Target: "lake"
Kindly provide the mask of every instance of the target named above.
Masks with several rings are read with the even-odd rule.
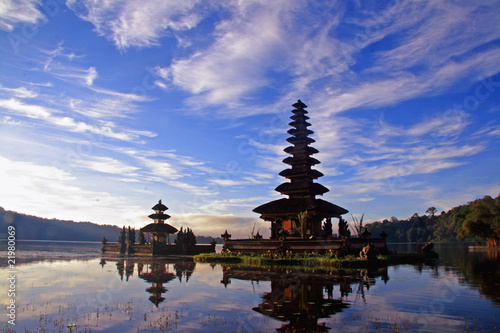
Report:
[[[1,263],[1,300],[4,308],[2,332],[250,332],[415,332],[494,332],[500,329],[500,251],[469,251],[467,246],[460,244],[436,244],[435,248],[441,259],[418,265],[402,265],[373,270],[305,270],[293,267],[260,269],[241,266],[202,264],[184,260],[162,259],[125,259],[101,258],[98,243],[17,242],[15,273],[15,326],[8,323],[9,305],[12,298],[8,296],[12,268],[7,266],[7,260]],[[399,251],[415,251],[415,245],[390,245]]]

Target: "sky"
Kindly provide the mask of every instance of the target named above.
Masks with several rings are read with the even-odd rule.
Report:
[[[307,105],[320,164],[314,167],[326,175],[316,180],[330,190],[321,197],[350,211],[344,217],[348,222],[364,213],[364,222],[421,215],[432,205],[440,212],[487,195],[496,197],[500,191],[500,3],[496,1],[411,1],[230,0],[224,1],[194,0],[167,1],[103,0],[3,0],[0,5],[0,207],[36,216],[137,227],[150,223],[151,208],[161,199],[169,207],[170,225],[192,228],[195,234],[217,236],[227,229],[234,237],[246,238],[255,230],[268,237],[270,227],[251,209],[272,200],[285,197],[273,190],[286,180],[277,174],[288,166],[283,164],[292,106],[299,98]]]

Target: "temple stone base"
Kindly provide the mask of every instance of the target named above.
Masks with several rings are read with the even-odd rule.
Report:
[[[101,250],[101,254],[112,255],[141,256],[158,256],[181,255],[195,255],[203,253],[215,253],[215,244],[212,245],[208,244],[196,244],[193,248],[185,250],[174,244],[145,244],[141,245],[137,244],[125,247],[123,251],[120,243],[107,243],[102,245]]]
[[[283,240],[242,239],[230,239],[224,240],[223,249],[235,253],[255,255],[269,253],[279,253],[289,251],[293,253],[313,253],[323,254],[331,251],[348,253],[352,251],[357,252],[367,245],[372,244],[377,249],[383,251],[387,250],[386,240],[383,238],[361,238],[339,239],[340,238],[319,240],[313,239],[287,238]]]

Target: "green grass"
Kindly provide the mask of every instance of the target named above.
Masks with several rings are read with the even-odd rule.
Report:
[[[318,266],[327,266],[341,268],[352,268],[381,267],[391,265],[418,263],[423,262],[429,258],[424,255],[417,253],[402,253],[382,255],[378,255],[376,259],[370,261],[366,259],[360,259],[353,255],[338,256],[334,253],[323,254],[295,253],[275,254],[271,253],[258,255],[249,255],[237,253],[208,253],[195,256],[194,260],[198,262],[211,263],[240,263],[256,265],[305,266],[313,267]]]

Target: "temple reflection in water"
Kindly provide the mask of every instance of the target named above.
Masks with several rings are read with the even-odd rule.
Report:
[[[328,318],[346,308],[350,307],[349,295],[356,292],[355,299],[361,298],[364,302],[364,291],[375,283],[375,277],[381,277],[382,281],[388,282],[387,267],[376,270],[341,270],[333,272],[323,272],[319,271],[309,272],[299,270],[261,269],[253,267],[246,268],[242,267],[235,268],[223,265],[223,277],[221,281],[226,287],[231,283],[231,279],[248,280],[253,282],[270,281],[271,285],[271,291],[261,295],[262,302],[252,310],[285,323],[276,331],[283,332],[325,332],[331,329],[318,321],[323,318]],[[335,285],[338,290],[334,295]]]
[[[331,271],[276,268],[270,269],[257,267],[233,266],[222,265],[222,277],[221,282],[225,288],[230,288],[231,280],[236,279],[253,283],[270,282],[270,290],[260,295],[261,301],[251,309],[255,312],[267,317],[272,318],[283,324],[276,330],[280,332],[324,332],[331,330],[320,319],[326,319],[350,307],[353,302],[358,301],[365,302],[364,292],[376,283],[374,279],[378,278],[385,283],[389,279],[386,267],[372,270],[360,269],[339,270]],[[189,260],[177,260],[162,258],[128,258],[108,258],[100,260],[102,266],[114,261],[121,280],[128,281],[137,269],[137,276],[151,285],[145,290],[149,296],[149,301],[157,307],[166,300],[167,284],[176,278],[181,282],[188,282],[196,267],[196,263]]]
[[[108,262],[116,262],[117,270],[121,280],[126,279],[127,282],[134,273],[135,265],[137,264],[138,277],[150,283],[151,287],[147,288],[146,292],[150,294],[149,300],[158,307],[165,299],[162,295],[169,290],[163,285],[178,277],[179,282],[183,281],[188,282],[197,264],[191,260],[176,260],[160,258],[109,258],[100,260],[103,267]]]

